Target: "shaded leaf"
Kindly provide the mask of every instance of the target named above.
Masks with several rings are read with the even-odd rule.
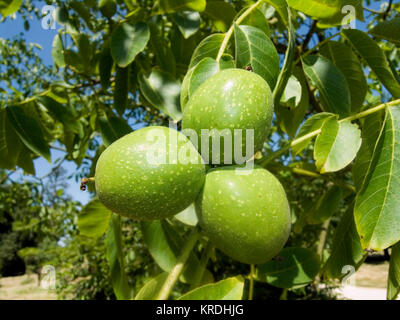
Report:
[[[110,81],[111,73],[113,65],[113,60],[111,54],[110,48],[109,46],[105,46],[101,52],[99,58],[99,62],[98,67],[99,65],[100,82],[103,89],[106,90],[108,89],[110,85]]]
[[[322,173],[339,171],[345,167],[353,161],[361,145],[361,133],[356,124],[352,124],[350,121],[338,122],[336,118],[332,118],[325,122],[316,140],[314,150],[314,157],[317,169]]]
[[[14,130],[9,121],[5,110],[1,108],[0,113],[0,155],[1,153],[0,162],[0,167],[7,169],[14,169],[20,154],[22,147],[20,140],[17,134]]]
[[[382,21],[379,22],[370,32],[372,35],[378,38],[384,39],[393,43],[397,45],[400,45],[400,17],[397,17],[390,20]]]
[[[363,248],[370,248],[376,250],[382,250],[400,241],[400,225],[398,222],[400,218],[400,198],[398,195],[400,191],[400,112],[399,107],[389,107],[386,112],[384,123],[378,139],[374,149],[373,156],[368,168],[367,174],[360,190],[357,195],[354,214],[358,232],[360,235]]]
[[[357,232],[353,212],[354,203],[348,209],[342,217],[335,231],[332,244],[331,253],[323,269],[325,274],[330,278],[342,279],[347,274],[343,272],[345,266],[350,266],[357,270],[364,260],[366,256],[361,246],[360,238]]]
[[[355,51],[363,58],[370,67],[377,77],[391,94],[396,98],[400,98],[400,84],[396,80],[391,70],[387,60],[384,53],[377,43],[373,40],[365,33],[359,30],[353,29],[342,29],[342,34],[349,42],[352,46]]]
[[[122,248],[123,245],[120,221],[120,216],[113,213],[110,220],[110,226],[108,230],[106,239],[107,249],[107,259],[109,263],[110,267],[111,280],[114,292],[118,300],[124,300],[132,298],[132,290],[129,286],[127,276],[124,270],[124,260]]]
[[[176,263],[183,245],[185,241],[173,227],[165,220],[148,221],[141,222],[141,225],[144,241],[151,255],[162,270],[168,272],[173,268]],[[187,261],[186,266],[181,277],[181,280],[190,284],[196,281],[196,270],[200,262],[193,251]],[[207,283],[212,281],[212,274],[207,270],[205,270],[202,283]]]
[[[223,32],[227,31],[231,25],[235,17],[236,12],[232,4],[228,2],[218,0],[216,1],[208,0],[204,14],[208,16],[211,20],[216,29]]]
[[[278,255],[276,259],[257,266],[257,279],[279,288],[290,288],[294,286],[303,286],[313,281],[314,277],[318,274],[320,267],[320,261],[318,255],[312,251],[305,248],[290,247],[288,248],[284,248]]]
[[[324,111],[337,114],[341,117],[349,115],[351,111],[351,106],[350,93],[347,81],[342,72],[329,60],[322,56],[310,55],[302,59],[303,65],[303,69],[306,75],[318,89],[320,94],[321,101]]]
[[[80,133],[83,129],[80,123],[69,109],[51,98],[47,96],[38,96],[37,101],[49,111],[53,118],[62,123],[64,127],[76,133]]]
[[[40,126],[35,119],[25,114],[23,108],[18,106],[11,106],[6,108],[7,116],[14,129],[20,138],[26,146],[34,152],[40,155],[50,162],[51,160],[49,147],[47,143],[44,138],[43,133]]]
[[[293,75],[300,84],[301,88],[301,98],[298,104],[293,108],[289,108],[285,107],[280,104],[275,104],[275,111],[280,122],[280,126],[290,137],[294,137],[300,125],[303,120],[309,105],[309,99],[308,88],[306,82],[305,76],[300,68],[296,67],[293,71]],[[307,140],[306,142],[305,146],[307,146]],[[296,146],[300,148],[300,145]]]
[[[358,58],[350,47],[343,43],[334,41],[329,41],[321,47],[320,51],[322,55],[331,60],[336,67],[343,73],[349,86],[351,101],[351,112],[358,112],[362,106],[367,92],[368,87],[361,64]]]
[[[235,24],[234,30],[235,34],[235,41],[236,63],[238,68],[243,68],[247,66],[251,66],[254,72],[264,78],[272,90],[274,88],[278,78],[279,72],[279,57],[274,45],[265,33],[259,29],[251,26],[239,26]]]
[[[116,70],[115,82],[114,95],[114,106],[120,116],[123,114],[127,106],[128,95],[129,85],[129,67],[123,68],[117,67]]]
[[[103,145],[108,146],[118,139],[131,132],[132,132],[132,128],[128,125],[124,119],[112,116],[108,118],[103,117],[99,119],[99,123],[102,135]]]
[[[106,208],[98,199],[94,199],[87,204],[78,215],[78,220],[77,222],[80,233],[84,235],[89,237],[98,238],[102,236],[106,232],[108,228],[110,223],[111,211]]]
[[[17,160],[17,166],[18,166],[23,169],[26,173],[30,174],[35,175],[35,168],[33,162],[32,154],[31,152],[25,145],[21,144],[22,147]]]
[[[135,300],[154,300],[157,298],[158,294],[162,287],[168,276],[168,272],[163,272],[157,276],[145,283],[145,284],[139,291],[135,297]]]
[[[216,283],[208,284],[197,288],[185,294],[178,298],[178,300],[241,300],[243,295],[244,282],[242,277],[238,276],[222,280]]]
[[[182,11],[184,12],[175,13],[171,16],[174,22],[178,27],[185,39],[189,38],[191,36],[197,32],[200,26],[200,15],[198,12],[192,11]]]
[[[181,119],[180,102],[180,98],[181,84],[179,80],[174,78],[173,76],[161,70],[154,69],[147,77],[142,70],[138,75],[138,79],[141,91],[144,96],[152,106],[166,114],[177,121]]]
[[[220,48],[224,38],[224,34],[220,34],[216,33],[218,34],[213,34],[207,37],[200,42],[196,48],[193,54],[189,65],[189,70],[193,67],[203,59],[207,57],[210,57],[214,59],[217,57]]]
[[[150,37],[150,32],[148,27],[144,22],[139,22],[133,25],[129,23],[125,22],[126,23],[119,24],[117,28],[113,31],[111,41],[111,54],[113,58],[117,65],[123,68],[127,66],[135,59],[136,55],[142,51],[145,47]]]
[[[268,36],[270,36],[270,31],[269,24],[267,19],[261,10],[257,9],[255,9],[241,21],[239,25],[247,25],[255,27],[261,30]],[[235,19],[245,12],[248,8],[249,7],[245,7],[237,14]]]
[[[362,144],[353,165],[353,177],[354,185],[358,191],[361,187],[362,183],[365,178],[370,162],[372,158],[374,149],[380,133],[383,123],[383,118],[384,112],[378,112],[368,116],[364,118],[362,129]]]
[[[400,292],[400,242],[399,242],[392,247],[390,262],[389,268],[387,288],[387,299],[390,300],[395,300],[398,296]]]
[[[319,224],[330,218],[339,210],[342,199],[343,194],[341,188],[337,186],[333,186],[322,195],[310,209],[306,215],[307,223],[312,224]]]

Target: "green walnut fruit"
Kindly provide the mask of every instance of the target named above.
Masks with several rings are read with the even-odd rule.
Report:
[[[198,136],[198,148],[207,163],[218,164],[242,164],[262,148],[270,129],[273,115],[273,101],[270,87],[264,79],[255,73],[241,69],[225,69],[206,80],[195,92],[186,106],[183,113],[182,128],[186,131],[192,129]],[[231,143],[225,136],[230,135]]]
[[[187,207],[194,201],[201,189],[205,178],[205,166],[201,157],[190,141],[182,133],[166,127],[154,126],[141,129],[127,135],[114,142],[101,154],[96,165],[95,184],[98,197],[103,204],[112,211],[128,217],[140,220],[148,220],[161,219],[177,214]]]
[[[252,169],[242,169],[238,170],[238,166],[228,166],[210,170],[207,174],[203,189],[196,201],[196,211],[201,226],[205,233],[215,245],[220,250],[235,260],[243,263],[252,264],[264,263],[272,258],[282,249],[288,238],[291,227],[291,220],[289,204],[284,189],[280,183],[269,171],[257,166]]]

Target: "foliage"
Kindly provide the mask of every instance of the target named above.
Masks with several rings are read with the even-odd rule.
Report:
[[[81,174],[93,176],[97,159],[104,148],[133,128],[156,124],[167,125],[169,120],[180,123],[183,109],[200,84],[225,67],[249,68],[268,82],[274,97],[275,113],[273,127],[256,162],[274,173],[284,185],[291,207],[293,228],[288,244],[281,254],[286,258],[281,264],[278,257],[266,266],[255,266],[259,297],[265,297],[261,290],[270,291],[272,297],[314,297],[320,281],[328,283],[341,278],[343,263],[349,263],[358,269],[368,251],[393,248],[389,279],[388,298],[393,299],[399,293],[398,268],[400,232],[399,226],[399,120],[400,88],[398,43],[400,6],[392,3],[380,13],[362,9],[372,4],[371,0],[316,1],[312,0],[219,1],[127,0],[90,1],[67,0],[54,2],[57,6],[57,23],[62,26],[53,41],[53,67],[46,67],[40,62],[34,45],[22,39],[0,39],[0,135],[1,167],[9,172],[19,168],[34,176],[33,160],[41,156],[51,162],[51,148],[62,148],[66,159],[77,163]],[[0,249],[4,261],[26,245],[14,246],[16,236],[9,235],[10,221],[19,222],[14,225],[30,235],[38,248],[49,239],[54,243],[64,238],[65,246],[54,245],[55,252],[61,252],[61,292],[64,297],[85,298],[115,298],[154,297],[156,289],[169,294],[173,288],[164,288],[163,279],[178,281],[171,298],[200,297],[248,297],[247,289],[236,276],[248,274],[248,266],[234,262],[208,245],[203,235],[189,249],[187,233],[194,228],[174,218],[140,225],[134,221],[112,218],[109,228],[110,216],[92,203],[77,218],[76,205],[66,199],[53,202],[33,185],[7,183],[3,186],[2,219],[12,212],[6,223],[8,230],[0,234],[7,249]],[[0,14],[8,20],[16,10],[21,18],[40,14],[31,1],[0,1]],[[355,6],[357,22],[365,21],[365,31],[343,28],[342,6],[349,4]],[[181,276],[175,266],[180,257],[177,247],[185,247],[188,267]],[[295,271],[271,275],[272,271],[282,264]],[[93,228],[93,222],[103,218],[100,228]],[[142,286],[150,277],[154,278],[140,291]],[[202,283],[204,274],[209,274],[208,280]],[[148,241],[157,237],[163,241]]]

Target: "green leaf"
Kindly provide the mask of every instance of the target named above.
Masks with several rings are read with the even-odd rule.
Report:
[[[360,236],[363,248],[370,248],[374,250],[382,250],[400,241],[400,225],[398,222],[400,218],[400,198],[398,195],[400,191],[400,107],[389,107],[386,112],[384,123],[378,139],[374,149],[372,161],[371,161],[361,189],[357,194],[355,208],[355,218],[358,232]]]
[[[241,300],[243,295],[244,282],[242,276],[238,276],[222,280],[216,283],[208,284],[197,288],[185,294],[178,298],[178,300]]]
[[[335,115],[331,113],[322,112],[314,115],[306,120],[302,126],[301,127],[297,135],[296,134],[296,139],[298,139],[312,132],[320,129],[323,127],[324,123],[330,119],[335,117]],[[312,138],[308,138],[292,147],[293,155],[295,156],[297,155],[308,146],[309,143],[311,142]]]
[[[285,25],[288,25],[289,23],[289,18],[288,14],[289,10],[288,9],[288,5],[286,0],[266,0],[266,2],[270,3],[276,10],[281,18]]]
[[[330,18],[322,19],[318,21],[317,26],[320,28],[328,28],[336,26],[345,25],[351,22],[352,16],[348,15],[354,13],[344,6],[350,6],[354,8],[356,17],[354,17],[361,21],[364,21],[364,9],[362,5],[362,0],[335,0],[339,2],[340,10]],[[342,12],[342,8],[347,9]]]
[[[314,157],[317,169],[322,173],[339,171],[352,162],[356,156],[361,144],[361,133],[356,124],[352,124],[350,121],[338,122],[336,118],[332,118],[325,122],[316,140],[314,150]]]
[[[303,286],[313,281],[314,277],[318,274],[320,267],[320,261],[318,255],[309,249],[303,248],[292,247],[288,248],[284,248],[275,259],[263,264],[257,266],[257,279],[279,288],[290,288],[296,286]]]
[[[251,66],[254,72],[258,74],[266,80],[272,91],[277,81],[279,73],[279,57],[274,45],[265,33],[259,29],[251,26],[239,26],[235,24],[234,28],[235,36],[235,42],[236,62],[238,68],[243,68],[247,66]]]
[[[189,70],[193,67],[203,59],[207,57],[210,57],[214,59],[217,57],[220,48],[224,38],[224,34],[213,34],[209,36],[202,40],[196,48],[193,54],[189,65]]]
[[[382,110],[381,112],[377,112],[366,117],[364,119],[362,127],[362,144],[353,165],[353,178],[354,184],[357,190],[360,189],[367,172],[370,162],[372,158],[374,149],[377,141],[383,124],[383,119],[384,113]]]
[[[350,5],[354,7],[356,12],[356,16],[358,19],[363,21],[363,11],[362,2],[359,0],[287,0],[288,5],[293,8],[306,14],[316,19],[321,20],[318,25],[321,27],[328,27],[337,25],[341,25],[343,19],[347,14],[348,12],[342,13],[342,8],[347,5]]]
[[[195,210],[194,204],[191,204],[191,205],[181,212],[174,216],[174,218],[183,223],[187,225],[194,226],[196,226],[198,222],[198,220]]]
[[[337,186],[333,186],[322,195],[312,206],[309,211],[306,215],[306,219],[307,223],[312,224],[318,224],[322,223],[333,216],[339,209],[342,199],[343,194],[341,188]]]
[[[124,258],[122,249],[123,245],[121,229],[120,216],[113,213],[110,222],[110,226],[107,233],[106,243],[107,245],[107,258],[110,266],[111,280],[114,292],[118,300],[126,300],[132,298],[132,290],[129,285],[127,276],[124,270]]]
[[[219,64],[216,60],[207,57],[202,60],[191,69],[187,73],[184,78],[182,83],[182,87],[180,97],[180,102],[182,110],[183,110],[185,106],[188,102],[190,98],[201,84],[206,80],[215,74],[220,70]]]
[[[208,0],[204,15],[208,16],[211,20],[216,30],[223,31],[221,32],[226,32],[229,28],[236,15],[236,11],[231,3],[218,0],[216,1],[212,1]]]
[[[74,132],[79,134],[83,129],[80,123],[69,109],[51,98],[47,96],[38,96],[37,101],[49,111],[53,118],[62,123],[64,127]]]
[[[359,30],[353,29],[346,29],[342,30],[342,34],[349,42],[352,46],[355,51],[363,58],[370,67],[380,81],[392,95],[396,98],[400,98],[400,84],[396,80],[389,65],[384,53],[377,43],[373,40],[365,33]]]
[[[195,34],[198,30],[200,26],[200,15],[198,12],[192,11],[182,11],[184,12],[175,13],[172,15],[172,19],[174,22],[178,27],[185,39],[186,39]]]
[[[88,7],[83,3],[77,0],[75,1],[70,1],[69,4],[70,7],[85,21],[85,23],[89,29],[93,32],[95,32],[95,29],[93,28],[92,19],[92,15],[90,12]]]
[[[264,14],[259,9],[255,9],[241,21],[239,25],[247,25],[255,27],[261,30],[269,37],[270,35],[270,29],[268,21]],[[245,7],[237,14],[235,19],[245,12],[248,8],[249,7]]]
[[[303,120],[309,105],[309,97],[308,88],[306,83],[306,79],[303,72],[299,67],[295,67],[293,71],[293,76],[300,84],[301,88],[300,97],[300,101],[296,104],[294,108],[288,108],[284,106],[280,103],[275,105],[275,111],[279,121],[281,129],[287,133],[290,137],[294,137],[299,127]],[[307,146],[307,144],[304,145]]]
[[[145,47],[150,37],[150,32],[148,26],[144,22],[139,22],[133,25],[127,22],[119,24],[112,34],[111,41],[111,54],[114,60],[118,66],[123,68],[127,66],[135,59],[136,55],[142,51]]]
[[[373,36],[379,38],[384,39],[393,43],[397,45],[400,45],[400,18],[398,17],[397,17],[390,20],[382,21],[379,22],[370,32]]]
[[[342,117],[349,115],[351,111],[351,106],[350,93],[347,81],[342,72],[329,60],[322,56],[310,55],[302,59],[303,69],[306,75],[310,80],[319,90],[321,101],[324,111],[335,113]]]
[[[21,6],[23,1],[21,0],[2,0],[4,1],[0,1],[0,13],[3,17],[4,18],[16,12]]]
[[[99,118],[99,123],[102,135],[103,144],[106,146],[110,145],[115,141],[127,134],[132,132],[132,128],[128,125],[124,119],[113,116],[107,118],[103,117]]]
[[[181,11],[196,11],[201,12],[205,10],[206,6],[206,0],[157,0],[155,6],[157,9],[157,14],[170,13]]]
[[[185,241],[173,227],[173,226],[164,220],[156,220],[154,221],[147,221],[141,222],[141,226],[145,244],[153,258],[163,271],[169,272],[175,265]],[[200,263],[194,252],[192,252],[189,257],[181,279],[183,281],[191,284],[196,281],[196,274],[195,272]],[[204,271],[202,284],[212,281],[212,274],[207,270]]]
[[[334,65],[343,73],[349,86],[351,101],[351,111],[355,113],[359,111],[364,102],[368,87],[361,64],[358,58],[350,47],[343,43],[334,41],[330,41],[320,47],[320,51],[323,56],[331,60]]]
[[[387,288],[387,299],[390,300],[395,300],[398,296],[400,292],[400,242],[392,246],[389,270]]]
[[[43,133],[40,126],[35,119],[25,114],[23,108],[18,106],[10,106],[6,108],[7,116],[14,129],[20,138],[27,147],[34,152],[40,155],[50,162],[51,160],[50,152],[49,147],[47,143],[44,138]]]
[[[1,153],[0,162],[0,168],[10,169],[14,169],[21,151],[22,145],[19,138],[17,134],[14,130],[9,121],[5,110],[1,108],[0,113],[0,155]]]
[[[104,17],[111,18],[116,12],[116,4],[115,0],[100,0],[99,3],[99,8],[101,12]]]
[[[273,98],[275,106],[278,106],[282,95],[286,87],[292,72],[294,60],[294,56],[296,49],[296,41],[295,30],[292,21],[292,16],[289,8],[285,8],[287,9],[287,18],[288,20],[287,25],[289,38],[288,42],[288,46],[285,55],[285,59],[277,80],[277,84],[273,91]],[[307,99],[308,97],[308,87],[307,89]],[[300,77],[303,78],[303,75]]]
[[[52,43],[52,50],[51,52],[53,60],[55,65],[61,68],[65,67],[64,50],[61,36],[59,33],[55,35],[55,36]]]
[[[35,175],[35,170],[33,162],[32,154],[31,152],[25,145],[21,144],[21,150],[19,154],[17,162],[17,166],[23,169],[26,173],[30,174]]]
[[[175,75],[176,71],[176,63],[175,58],[170,45],[163,34],[160,25],[162,24],[161,20],[157,20],[155,16],[153,19],[148,22],[150,29],[150,33],[151,35],[149,44],[150,44],[153,51],[157,53],[155,56],[156,61],[158,66],[163,70],[170,73],[170,74]]]
[[[148,281],[139,291],[135,297],[135,300],[154,300],[156,299],[158,294],[162,287],[168,276],[168,272],[163,272],[154,278]]]
[[[98,238],[102,236],[106,232],[109,227],[111,214],[111,211],[106,208],[98,199],[94,199],[87,204],[78,215],[78,222],[77,222],[80,233],[84,235],[89,237]]]
[[[296,108],[299,104],[301,100],[302,94],[302,87],[300,83],[295,76],[291,76],[288,81],[285,89],[282,95],[280,102],[280,104],[289,108]]]
[[[123,115],[124,112],[127,107],[128,96],[129,86],[129,67],[123,68],[117,67],[116,70],[115,82],[114,95],[114,107],[117,111],[119,115]]]
[[[348,209],[342,217],[335,231],[332,242],[331,253],[323,269],[325,274],[330,278],[341,279],[347,274],[342,271],[344,271],[343,267],[348,266],[352,266],[356,271],[364,260],[366,256],[361,246],[360,238],[357,232],[353,212],[354,204],[351,204]]]
[[[98,66],[99,67],[100,81],[103,89],[106,90],[108,89],[110,85],[110,81],[111,73],[113,65],[113,60],[111,54],[110,48],[109,46],[105,46],[101,52],[100,54]]]
[[[182,115],[180,109],[180,98],[181,84],[179,80],[174,78],[172,75],[160,70],[154,69],[147,77],[142,70],[138,75],[138,79],[141,91],[144,96],[153,107],[168,115],[176,121],[180,120]]]

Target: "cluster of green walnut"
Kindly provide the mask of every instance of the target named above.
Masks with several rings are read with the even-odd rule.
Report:
[[[97,163],[95,178],[96,191],[99,199],[106,207],[118,214],[138,220],[152,220],[172,217],[194,203],[201,229],[214,245],[227,255],[240,262],[250,264],[259,264],[268,261],[280,251],[287,241],[291,228],[290,210],[285,191],[278,179],[265,169],[259,166],[247,167],[238,164],[209,166],[201,155],[201,143],[193,144],[186,135],[171,128],[155,126],[140,129],[117,140],[102,153]],[[273,112],[273,104],[271,90],[263,78],[249,71],[238,69],[227,69],[217,73],[200,85],[190,98],[183,111],[182,128],[194,130],[200,138],[202,129],[254,130],[254,151],[260,151],[271,127]],[[210,147],[210,160],[214,150]],[[171,152],[182,157],[171,156]]]

